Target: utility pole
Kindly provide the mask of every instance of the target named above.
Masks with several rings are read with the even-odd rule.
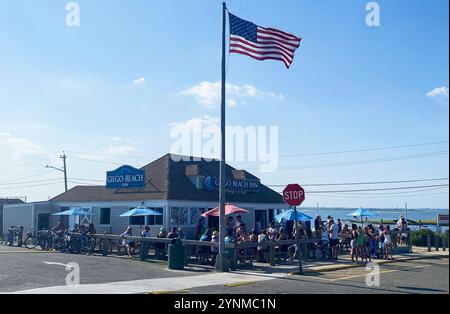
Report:
[[[64,176],[65,188],[66,193],[68,189],[67,177],[67,173],[66,160],[67,158],[64,151],[63,150],[63,155],[59,157],[63,160],[63,170]]]
[[[46,168],[50,168],[58,171],[63,172],[64,176],[65,189],[66,193],[68,190],[67,173],[66,161],[67,157],[65,154],[64,150],[62,155],[60,157],[63,161],[63,168],[58,168],[47,164],[46,167]]]

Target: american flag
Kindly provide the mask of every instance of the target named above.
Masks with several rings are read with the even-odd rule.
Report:
[[[288,69],[293,61],[296,49],[300,47],[301,38],[291,34],[272,28],[264,28],[252,23],[239,18],[229,12],[230,28],[230,53],[239,53],[253,58],[259,60],[269,60],[267,59],[282,61]]]

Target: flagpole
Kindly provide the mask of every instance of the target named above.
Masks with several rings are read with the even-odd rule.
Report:
[[[221,272],[228,271],[228,262],[224,255],[225,249],[225,206],[226,184],[226,173],[225,134],[225,121],[226,99],[226,50],[226,3],[223,1],[223,13],[222,36],[222,74],[221,97],[221,148],[220,171],[219,200],[219,253],[216,260],[215,270]]]

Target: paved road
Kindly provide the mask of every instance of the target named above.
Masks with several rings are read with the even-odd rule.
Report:
[[[368,288],[365,283],[367,271],[363,268],[357,268],[327,272],[309,273],[304,276],[289,276],[278,267],[276,273],[269,273],[269,269],[246,271],[224,274],[217,274],[203,268],[196,268],[190,271],[169,271],[166,264],[142,262],[125,258],[35,252],[26,250],[0,248],[0,292],[17,292],[24,291],[28,293],[122,293],[175,292],[180,290],[184,293],[201,294],[217,293],[228,294],[253,293],[257,294],[288,293],[448,293],[449,277],[448,258],[432,258],[381,265],[381,287]],[[81,286],[75,289],[65,286],[67,273],[65,265],[72,262],[78,263],[80,267]]]
[[[188,293],[197,294],[219,293],[222,294],[244,294],[248,293],[257,294],[290,294],[295,293],[306,294],[310,293],[339,294],[383,293],[405,293],[409,294],[420,293],[449,293],[449,258],[444,258],[440,259],[426,259],[380,265],[380,287],[367,287],[366,280],[367,271],[363,268],[357,268],[328,272],[307,274],[303,276],[291,276],[257,283],[247,282],[230,286],[213,286],[190,289]]]
[[[15,250],[8,252],[4,250],[0,250],[0,292],[9,292],[37,288],[65,285],[68,272],[64,265],[73,262],[78,263],[80,267],[80,280],[81,284],[90,284],[114,282],[138,280],[146,278],[167,278],[200,275],[206,272],[199,270],[195,272],[176,272],[167,270],[167,265],[158,263],[143,263],[136,259],[130,260],[126,258],[78,255],[54,253],[39,253]]]

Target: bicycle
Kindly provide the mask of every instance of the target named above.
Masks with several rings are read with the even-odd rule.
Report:
[[[50,249],[52,241],[48,230],[45,230],[39,231],[37,236],[34,235],[32,230],[30,230],[26,233],[27,237],[24,242],[24,246],[28,249],[33,249],[37,247],[38,246],[40,246],[42,250],[46,250]]]
[[[68,249],[71,253],[76,254],[84,253],[88,254],[92,254],[95,249],[96,245],[96,241],[95,237],[92,237],[88,235],[84,235],[80,234],[73,235],[69,234],[70,238],[68,244]]]

